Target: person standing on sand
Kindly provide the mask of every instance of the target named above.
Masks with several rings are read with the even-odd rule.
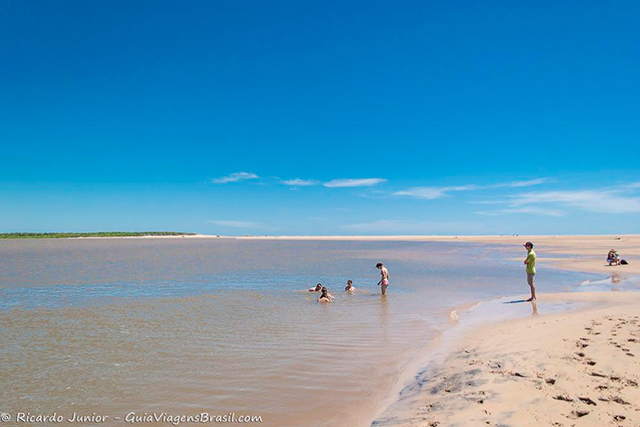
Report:
[[[534,281],[536,270],[535,266],[536,262],[536,255],[533,250],[533,246],[534,246],[532,242],[526,242],[523,246],[527,249],[528,253],[527,257],[524,262],[526,266],[527,282],[530,287],[531,293],[531,297],[526,301],[532,301],[536,300],[536,291]]]
[[[381,274],[381,279],[378,283],[379,286],[381,286],[381,291],[382,295],[385,295],[386,293],[387,288],[389,284],[389,273],[386,267],[384,267],[382,263],[379,263],[375,266],[380,270]]]

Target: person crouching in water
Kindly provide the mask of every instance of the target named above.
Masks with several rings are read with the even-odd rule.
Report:
[[[347,286],[345,287],[345,291],[350,292],[356,291],[354,290],[356,289],[352,284],[352,280],[348,280],[347,282]]]
[[[317,302],[328,303],[332,302],[332,300],[331,296],[328,292],[327,288],[326,287],[322,287],[321,292],[322,292],[320,297]]]
[[[308,292],[320,292],[323,287],[322,287],[321,283],[318,283],[315,287],[311,288],[308,289]]]

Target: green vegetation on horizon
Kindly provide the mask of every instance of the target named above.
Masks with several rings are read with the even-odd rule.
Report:
[[[39,233],[28,233],[24,232],[6,233],[0,233],[0,239],[40,238],[67,238],[90,237],[135,237],[158,236],[186,236],[195,235],[196,233],[177,232],[167,231],[151,231],[149,232],[89,232],[85,233],[77,232],[61,232]]]

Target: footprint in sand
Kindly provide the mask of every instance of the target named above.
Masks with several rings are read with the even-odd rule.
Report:
[[[622,405],[628,405],[631,404],[618,396],[616,396],[611,400]]]
[[[588,405],[590,405],[597,406],[596,402],[591,399],[588,397],[579,397],[579,400]]]
[[[583,410],[574,410],[567,418],[576,419],[580,418],[589,414],[589,411]]]

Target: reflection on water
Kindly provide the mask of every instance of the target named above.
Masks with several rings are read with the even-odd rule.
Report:
[[[628,276],[618,272],[612,272],[608,278],[601,278],[588,280],[581,282],[580,290],[587,291],[617,291],[640,290],[640,276]],[[615,285],[617,286],[610,286]]]
[[[382,334],[383,342],[388,344],[389,340],[388,334],[389,322],[389,314],[388,299],[388,295],[380,295],[379,301],[380,305],[380,329]]]
[[[538,314],[537,302],[538,301],[535,300],[531,301],[532,309],[532,315],[537,316]]]
[[[51,413],[93,412],[121,417],[130,412],[167,412],[177,414],[195,414],[201,411],[261,415],[266,426],[355,426],[368,424],[372,415],[387,398],[406,364],[449,325],[447,314],[451,307],[481,299],[528,292],[520,263],[505,261],[486,248],[452,243],[380,242],[283,242],[200,239],[111,239],[107,240],[21,240],[0,242],[0,364],[3,368],[0,401],[5,412]],[[554,291],[583,280],[584,275],[541,270],[538,279],[543,291]],[[376,285],[379,273],[374,264],[380,260],[387,264],[395,280],[384,298]],[[317,294],[305,291],[319,281],[326,285],[335,298],[333,304],[316,304]],[[352,296],[343,291],[346,280],[352,279],[357,290]]]

